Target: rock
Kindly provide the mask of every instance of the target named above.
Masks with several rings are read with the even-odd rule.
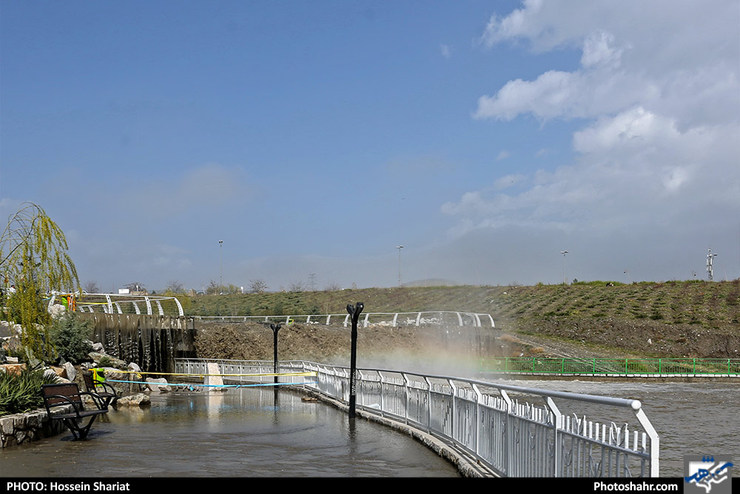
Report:
[[[65,362],[63,365],[64,373],[63,377],[67,377],[66,378],[71,381],[74,381],[76,376],[77,372],[73,364],[69,363],[70,362]]]
[[[131,407],[140,406],[138,407],[148,406],[151,404],[151,400],[149,396],[144,393],[138,393],[136,394],[122,397],[118,399],[116,403],[116,407],[120,407],[127,406]]]
[[[8,374],[19,375],[24,368],[25,368],[25,364],[12,364],[8,364],[0,365],[0,370],[4,371],[2,372],[7,372]]]
[[[165,378],[147,378],[146,381],[149,388],[151,392],[168,393],[172,391],[172,389],[168,382]]]
[[[88,355],[97,365],[103,358],[107,359],[111,366],[118,368],[126,368],[126,363],[121,360],[103,353],[92,351]]]
[[[54,382],[61,383],[65,382],[69,382],[71,381],[63,377],[64,369],[60,367],[52,367],[44,369],[44,377],[49,376],[54,377]]]

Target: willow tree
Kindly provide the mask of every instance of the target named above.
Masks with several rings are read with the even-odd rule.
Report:
[[[44,302],[53,291],[79,292],[79,281],[75,266],[67,252],[68,246],[64,233],[39,205],[32,203],[23,203],[18,211],[9,217],[7,225],[0,238],[0,273],[3,283],[2,305],[4,308],[2,317],[17,323],[23,328],[21,342],[25,349],[37,358],[45,360],[54,355],[49,333],[50,315]]]

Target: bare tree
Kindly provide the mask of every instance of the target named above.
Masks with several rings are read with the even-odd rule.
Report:
[[[97,282],[93,281],[88,281],[86,282],[85,282],[82,288],[87,293],[100,293],[100,290],[98,285]]]
[[[256,280],[250,280],[249,285],[249,293],[262,293],[268,290],[268,285],[264,280],[258,279]]]

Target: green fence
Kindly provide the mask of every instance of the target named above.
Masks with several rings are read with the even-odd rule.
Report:
[[[588,359],[566,358],[531,358],[502,357],[498,358],[486,358],[481,361],[481,368],[482,372],[501,373],[515,373],[577,375],[704,375],[708,376],[717,375],[740,375],[740,359],[676,358],[654,358],[617,359],[595,358]]]

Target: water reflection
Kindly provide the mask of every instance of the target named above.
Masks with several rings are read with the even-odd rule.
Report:
[[[153,397],[151,409],[113,410],[91,430],[88,441],[71,441],[71,434],[66,434],[0,452],[0,473],[5,476],[38,477],[56,476],[149,477],[163,476],[188,477],[264,476],[319,477],[337,476],[454,477],[459,474],[452,465],[421,444],[405,435],[381,425],[360,419],[351,422],[345,413],[320,402],[303,402],[299,396],[280,391],[277,404],[272,389],[232,389],[226,392],[198,393],[181,392]]]

